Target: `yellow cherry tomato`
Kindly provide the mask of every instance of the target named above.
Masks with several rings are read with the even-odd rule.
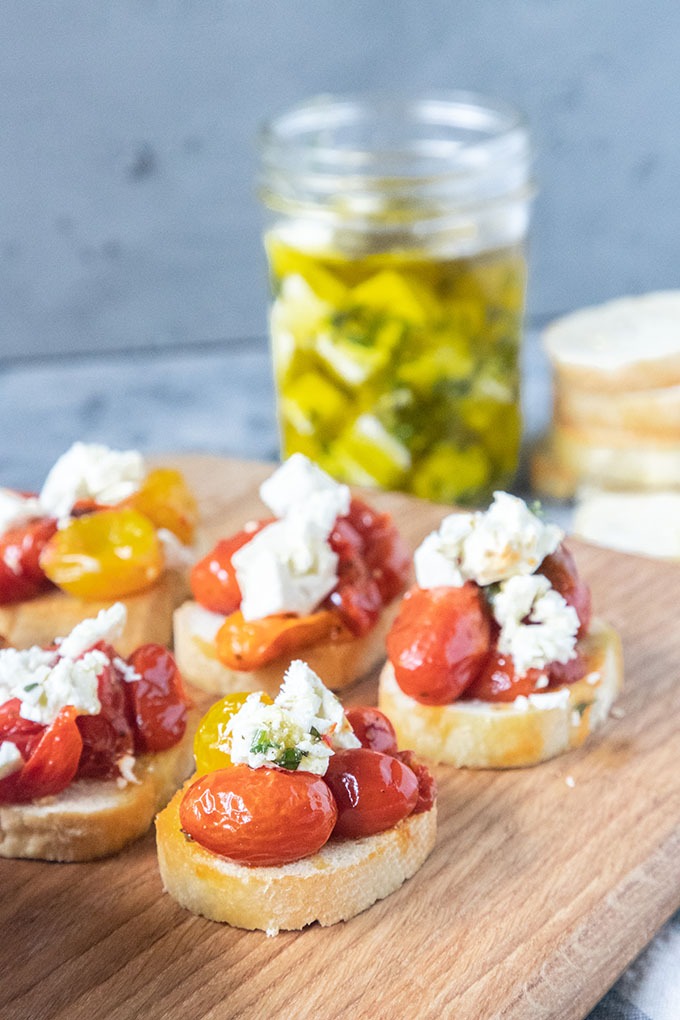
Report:
[[[46,575],[53,583],[73,596],[87,600],[102,600],[122,597],[147,588],[158,578],[164,568],[164,556],[154,526],[148,517],[131,508],[118,508],[96,512],[72,520],[63,528],[58,530],[44,548],[40,558],[40,564]]]
[[[184,478],[178,470],[167,468],[159,468],[149,472],[138,491],[124,501],[124,505],[131,507],[146,515],[157,528],[164,528],[170,531],[184,544],[190,544],[193,540],[195,528],[198,518],[197,503]]]
[[[194,741],[194,751],[197,774],[203,774],[231,766],[231,757],[223,745],[228,744],[229,739],[226,733],[227,724],[232,717],[241,707],[249,696],[249,692],[241,692],[228,695],[212,706],[200,722]],[[264,704],[272,704],[272,699],[263,693],[259,693],[260,701]]]

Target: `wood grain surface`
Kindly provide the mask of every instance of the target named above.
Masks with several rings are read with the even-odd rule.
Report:
[[[115,858],[90,864],[66,865],[16,861],[0,861],[0,927],[5,942],[0,979],[0,1016],[9,1020],[81,1020],[268,1018],[455,1018],[459,1020],[575,1020],[584,1016],[680,903],[679,629],[680,567],[572,543],[580,568],[592,585],[597,613],[621,629],[627,682],[615,716],[584,748],[532,769],[493,773],[438,769],[440,824],[436,849],[418,874],[396,893],[347,923],[271,937],[228,928],[186,913],[161,891],[152,833]],[[208,537],[233,530],[259,509],[255,485],[269,471],[266,466],[198,457],[178,460],[201,495]],[[400,496],[382,494],[373,501],[392,510],[412,546],[439,521],[445,510]],[[376,680],[364,680],[346,700],[375,702]]]

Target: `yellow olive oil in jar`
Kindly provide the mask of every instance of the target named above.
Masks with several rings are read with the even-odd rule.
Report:
[[[274,215],[265,237],[272,284],[270,327],[283,456],[300,450],[342,482],[404,490],[432,500],[472,505],[484,502],[495,488],[510,486],[516,469],[521,436],[519,360],[526,273],[524,245],[529,213],[529,147],[526,129],[514,111],[466,93],[421,99],[318,99],[285,114],[264,131],[263,199]]]

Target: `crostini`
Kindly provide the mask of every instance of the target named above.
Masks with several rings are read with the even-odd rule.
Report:
[[[430,772],[408,751],[399,753],[393,727],[376,708],[354,708],[347,712],[306,663],[297,659],[291,663],[274,702],[265,693],[233,694],[214,705],[199,726],[195,742],[197,773],[156,818],[159,865],[164,888],[185,908],[209,918],[242,928],[263,930],[270,934],[303,927],[316,921],[324,927],[350,918],[391,893],[418,870],[434,846],[436,831],[436,787]]]
[[[411,558],[388,513],[378,513],[301,454],[294,454],[260,486],[260,496],[274,517],[249,523],[231,538],[218,542],[214,549],[194,566],[189,579],[195,599],[182,605],[174,614],[174,647],[180,669],[187,682],[211,693],[261,689],[275,694],[286,666],[301,653],[314,671],[328,677],[334,691],[346,687],[377,665],[383,656],[384,640],[408,580]]]
[[[415,552],[416,585],[407,594],[387,639],[388,659],[379,678],[379,706],[392,719],[400,741],[430,760],[471,768],[502,768],[535,764],[582,744],[590,733],[604,722],[623,682],[622,650],[618,633],[601,620],[591,619],[591,592],[579,575],[560,528],[545,522],[517,497],[497,491],[487,512],[450,514]]]
[[[119,651],[125,655],[145,640],[169,644],[172,631],[172,611],[188,596],[187,567],[195,558],[190,551],[197,519],[196,501],[179,471],[168,468],[149,469],[138,451],[117,451],[101,445],[76,443],[53,465],[38,496],[0,488],[0,631],[15,649],[47,644],[55,634],[67,633],[80,621],[121,599],[128,609],[125,632],[120,636]]]
[[[154,816],[191,772],[193,764],[193,733],[198,714],[190,709],[174,659],[162,645],[143,644],[124,660],[112,647],[124,630],[126,609],[118,602],[92,619],[83,620],[65,637],[46,648],[0,649],[0,856],[65,861],[90,860],[115,853],[148,830]]]

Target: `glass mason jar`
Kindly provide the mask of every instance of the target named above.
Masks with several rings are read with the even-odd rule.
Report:
[[[519,359],[526,277],[525,245],[532,192],[530,178],[531,152],[527,128],[515,109],[473,93],[453,93],[415,97],[320,97],[293,108],[265,125],[261,137],[262,167],[259,193],[270,214],[265,239],[272,284],[270,327],[283,457],[301,450],[338,479],[349,483],[408,491],[432,500],[472,505],[483,503],[495,488],[509,487],[517,466],[521,434]]]

